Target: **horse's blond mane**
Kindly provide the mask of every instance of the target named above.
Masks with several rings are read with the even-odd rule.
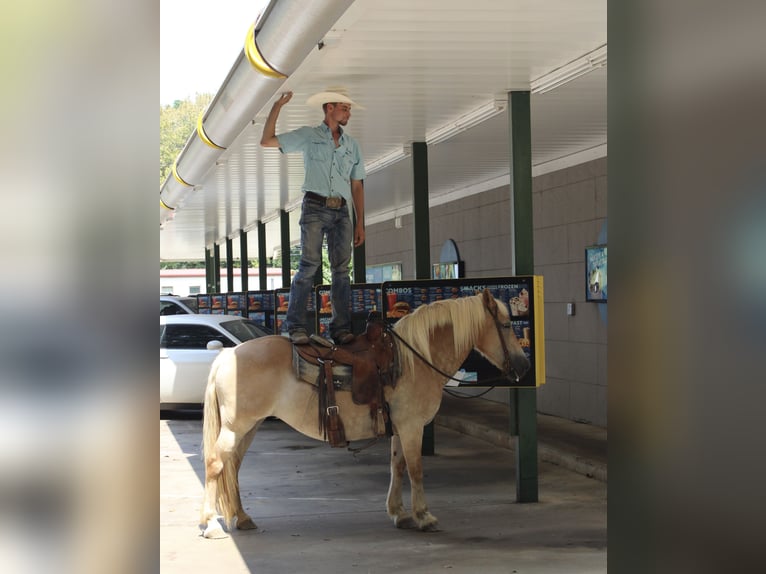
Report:
[[[461,298],[441,300],[418,308],[410,315],[405,316],[396,323],[394,328],[399,335],[427,359],[431,362],[430,345],[429,340],[432,333],[440,327],[450,324],[454,326],[454,336],[453,353],[457,355],[467,353],[477,340],[486,317],[481,295]],[[403,350],[403,372],[412,372],[414,357],[413,353]]]

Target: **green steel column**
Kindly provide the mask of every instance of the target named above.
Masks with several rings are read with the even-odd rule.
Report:
[[[285,288],[290,287],[291,280],[290,267],[290,238],[289,213],[283,210],[280,210],[280,224],[281,242],[282,260],[281,264],[282,272],[282,286]]]
[[[353,272],[352,283],[366,283],[366,241],[361,246],[353,248]],[[356,217],[354,214],[353,221],[353,225],[356,226]]]
[[[510,184],[512,217],[513,275],[529,275],[534,274],[533,241],[532,177],[530,91],[520,91],[508,93],[508,110],[510,141]],[[510,421],[512,434],[516,441],[516,502],[538,502],[537,432],[536,389],[511,389]]]
[[[233,240],[227,237],[226,242],[226,258],[227,280],[227,292],[234,292],[234,283],[233,260]]]
[[[258,221],[257,231],[258,237],[258,251],[259,273],[259,286],[260,290],[268,290],[268,271],[266,247],[266,226],[262,221]]]
[[[413,142],[412,147],[413,182],[413,207],[415,279],[431,279],[430,251],[430,230],[427,145],[423,142]],[[422,454],[428,456],[435,454],[435,440],[434,423],[432,422],[424,427],[422,447]]]
[[[247,233],[248,232],[242,231],[240,235],[240,254],[241,276],[241,291],[245,292],[249,290],[249,263],[248,256]]]
[[[427,145],[423,142],[414,142],[412,146],[413,188],[414,249],[415,261],[415,279],[430,279],[431,275],[430,258],[430,240],[428,182],[428,168]]]
[[[220,248],[219,244],[215,243],[213,249],[213,293],[221,293],[220,278]]]
[[[205,265],[206,285],[205,292],[210,293],[214,291],[213,273],[214,261],[211,249],[205,248]]]

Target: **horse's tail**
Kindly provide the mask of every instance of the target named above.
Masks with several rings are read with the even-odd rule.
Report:
[[[236,450],[229,456],[225,453],[217,452],[216,445],[221,429],[220,407],[216,390],[216,378],[219,367],[226,350],[222,350],[212,364],[205,393],[203,421],[203,456],[207,482],[207,475],[211,470],[211,466],[215,470],[222,463],[223,467],[219,471],[217,478],[217,497],[216,504],[227,525],[230,525],[235,512],[232,500],[237,500],[239,495],[237,476]],[[214,458],[218,458],[220,462],[216,465],[210,465]]]

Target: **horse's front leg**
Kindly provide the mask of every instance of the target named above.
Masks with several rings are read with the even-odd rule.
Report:
[[[403,505],[402,498],[403,475],[406,467],[406,463],[401,445],[400,439],[398,435],[394,435],[391,440],[390,480],[390,484],[386,502],[388,515],[393,519],[394,523],[397,528],[414,528],[416,525],[411,515],[405,509]]]
[[[257,529],[257,526],[252,519],[244,510],[241,500],[241,495],[239,489],[236,490],[235,511],[237,520],[236,525],[238,529],[242,530]],[[245,455],[254,438],[256,432],[262,421],[259,421],[242,439],[237,447],[236,468],[236,475],[238,478],[241,465]]]
[[[428,510],[423,487],[422,450],[422,441],[423,429],[420,427],[400,433],[402,448],[411,485],[411,504],[412,516],[418,529],[422,531],[438,531],[438,520]]]

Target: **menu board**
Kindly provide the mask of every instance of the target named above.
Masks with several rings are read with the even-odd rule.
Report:
[[[247,308],[247,294],[243,292],[239,293],[226,293],[226,309],[225,313],[228,315],[245,316]]]
[[[363,332],[370,311],[380,311],[382,307],[382,285],[378,283],[357,283],[350,286],[350,307],[352,326],[352,331],[356,334]],[[320,285],[315,288],[317,305],[316,309],[317,317],[317,333],[326,338],[330,338],[330,323],[332,319],[331,285]]]
[[[196,294],[197,301],[198,311],[199,314],[210,314],[211,310],[211,296],[208,294]]]
[[[382,311],[382,285],[379,283],[365,283],[363,284],[351,284],[351,299],[352,313],[357,313],[364,314],[365,318],[372,311]]]
[[[275,295],[274,291],[247,291],[247,314],[248,318],[265,328],[273,328],[274,307]]]
[[[321,336],[328,339],[330,338],[330,323],[332,318],[331,291],[330,285],[320,285],[315,288],[316,295],[315,300],[317,303],[316,313],[317,321],[317,333]]]
[[[543,278],[539,276],[518,276],[483,279],[431,280],[386,282],[382,283],[384,317],[390,322],[394,322],[421,307],[439,300],[471,296],[488,289],[494,297],[500,300],[508,306],[513,331],[532,366],[529,372],[517,383],[507,382],[493,382],[491,386],[524,387],[540,386],[545,381],[543,315]],[[487,361],[474,354],[464,367],[465,375],[460,386],[468,385],[481,386],[483,379],[493,378],[500,372]]]
[[[274,291],[275,323],[275,334],[287,334],[287,328],[285,324],[289,301],[290,289],[288,288],[279,288]]]
[[[290,293],[290,288],[279,288],[274,291],[275,321],[275,334],[287,334],[287,327],[285,323],[289,303]],[[308,299],[306,309],[307,313],[306,320],[306,324],[310,326],[314,323],[315,303],[315,293],[310,293]]]
[[[210,308],[210,314],[224,314],[226,307],[226,295],[219,293],[215,293],[210,295],[210,299],[211,303]]]

